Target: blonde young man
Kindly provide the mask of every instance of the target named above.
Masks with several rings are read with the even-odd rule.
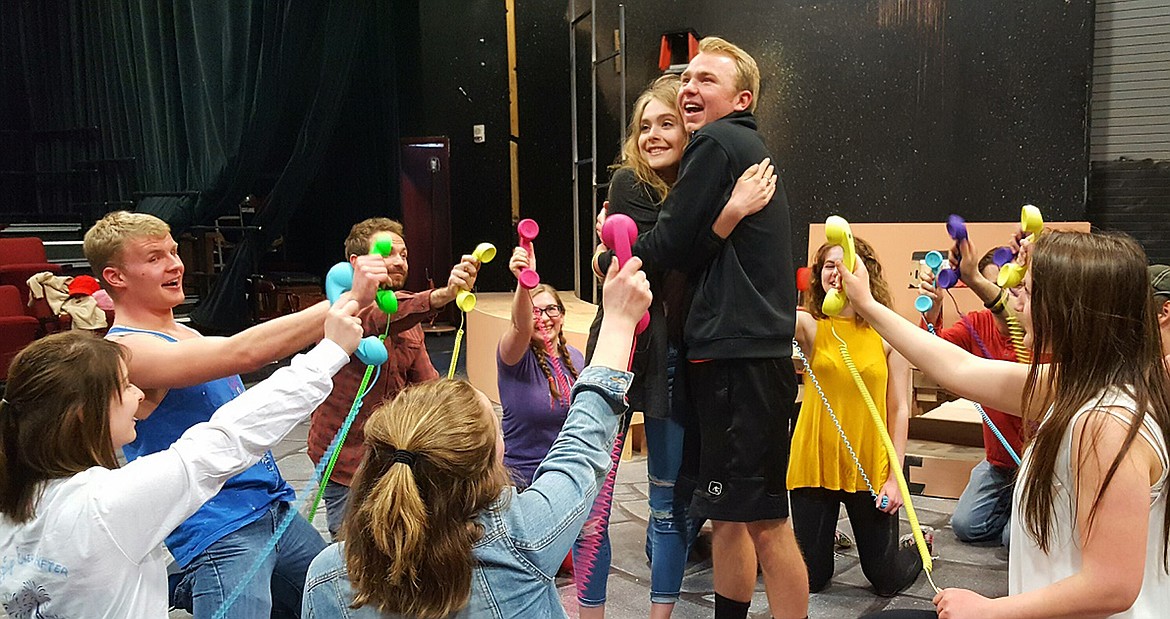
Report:
[[[753,594],[758,556],[773,616],[784,619],[806,617],[808,605],[808,577],[789,520],[786,480],[790,425],[797,386],[791,356],[797,303],[788,206],[782,183],[765,209],[742,220],[724,241],[711,229],[743,170],[771,155],[757,132],[753,112],[761,79],[754,59],[740,48],[714,36],[701,40],[698,53],[683,73],[678,102],[686,129],[693,134],[681,161],[678,179],[662,207],[655,228],[637,240],[633,253],[642,258],[647,269],[671,268],[686,272],[696,289],[683,331],[688,360],[685,376],[688,404],[697,419],[699,437],[688,427],[681,483],[688,474],[696,479],[689,516],[710,519],[715,527],[712,541],[717,619],[746,617]],[[608,269],[608,256],[601,256],[599,268]]]
[[[152,215],[121,211],[108,214],[85,235],[84,250],[94,272],[114,300],[116,319],[107,336],[130,350],[129,379],[146,393],[137,414],[137,439],[123,448],[128,461],[167,448],[189,427],[208,420],[216,409],[245,390],[239,375],[290,355],[321,339],[328,305],[325,301],[305,310],[260,324],[231,337],[206,337],[174,320],[173,309],[183,301],[184,267],[167,224]],[[202,619],[211,617],[249,569],[295,498],[293,490],[283,479],[270,452],[260,462],[228,481],[220,492],[166,538],[166,544],[182,570],[173,601]],[[233,607],[233,617],[299,617],[304,578],[309,563],[326,544],[304,518],[297,516],[264,566]],[[372,257],[363,259],[354,278],[354,294],[363,308],[371,303],[378,284],[389,281],[384,261]]]

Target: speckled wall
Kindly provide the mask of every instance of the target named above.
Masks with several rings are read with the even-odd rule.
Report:
[[[711,2],[691,0],[639,0],[626,3],[628,100],[631,104],[642,86],[658,74],[659,34],[693,27],[701,35],[720,35],[751,52],[760,64],[763,84],[757,115],[765,138],[778,159],[791,204],[796,248],[806,246],[807,224],[837,212],[855,221],[941,221],[953,211],[973,220],[1014,220],[1022,203],[1039,204],[1048,219],[1084,220],[1087,167],[1086,128],[1092,46],[1092,3],[1088,0],[844,0],[816,3],[762,0]],[[602,113],[598,160],[609,163],[615,155],[620,98],[617,77],[610,66],[600,68]],[[599,0],[600,56],[611,51],[618,1]]]

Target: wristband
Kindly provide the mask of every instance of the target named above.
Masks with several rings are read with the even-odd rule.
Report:
[[[985,308],[990,309],[994,311],[997,306],[1002,310],[1004,300],[1006,293],[1005,288],[999,288],[999,293],[996,298],[992,301],[984,303]]]

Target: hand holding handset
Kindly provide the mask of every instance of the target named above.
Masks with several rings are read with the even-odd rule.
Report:
[[[519,245],[527,252],[530,257],[533,255],[533,247],[532,243],[539,233],[539,226],[533,219],[525,219],[518,222],[517,229],[519,240]],[[540,278],[538,274],[534,269],[528,268],[523,268],[519,275],[519,281],[522,287],[529,290],[534,288],[540,284]]]
[[[840,245],[843,250],[842,267],[852,271],[855,265],[856,255],[854,240],[848,223],[844,218],[835,215],[829,217],[826,221],[825,233],[827,242],[831,245]],[[829,316],[837,316],[844,310],[847,300],[843,283],[840,288],[834,288],[827,291],[822,306],[822,311]]]
[[[605,245],[613,250],[618,261],[619,268],[624,266],[632,256],[632,246],[637,237],[637,226],[631,218],[622,214],[615,214],[606,219],[602,228],[602,240]],[[648,310],[638,322],[635,331],[635,335],[641,334],[648,326],[650,319]]]
[[[941,269],[944,260],[943,255],[939,252],[933,250],[927,253],[923,261],[928,269],[929,268],[934,277],[935,282],[939,282]],[[918,296],[914,303],[915,309],[919,312],[924,314],[932,309],[934,305],[934,298],[924,293]]]
[[[354,267],[348,262],[340,262],[332,267],[327,273],[325,285],[326,295],[331,304],[335,304],[342,293],[349,291],[353,287]],[[388,354],[378,336],[369,336],[361,340],[356,352],[357,358],[367,365],[381,365],[387,361]],[[375,300],[377,306],[388,315],[397,312],[398,303],[393,291],[388,289],[379,289],[376,293]],[[385,257],[391,255],[393,243],[391,237],[383,236],[376,239],[371,248],[370,253]]]
[[[958,262],[961,262],[962,258],[960,251],[961,242],[968,239],[968,233],[963,218],[953,213],[948,219],[946,226],[948,234],[955,242],[954,254],[958,257],[958,261],[955,266],[958,267]],[[938,284],[941,288],[949,289],[955,286],[960,280],[960,272],[958,268],[951,268],[947,268],[936,271]]]
[[[1003,288],[1014,288],[1020,285],[1027,271],[1027,265],[1012,261],[1017,255],[1009,248],[1002,248],[993,255],[995,260],[1001,267],[996,283]],[[1028,234],[1027,240],[1033,243],[1043,230],[1043,218],[1039,209],[1035,205],[1027,204],[1021,208],[1021,232]]]
[[[471,256],[483,265],[492,261],[496,255],[497,251],[493,244],[487,242],[478,244]],[[471,312],[475,307],[477,300],[475,294],[468,290],[458,290],[455,301],[457,306],[463,313]]]

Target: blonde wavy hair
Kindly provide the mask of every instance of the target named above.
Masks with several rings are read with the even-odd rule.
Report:
[[[620,156],[622,161],[613,168],[625,167],[632,170],[639,181],[652,188],[657,195],[659,205],[664,202],[671,187],[652,167],[639,147],[642,118],[650,102],[657,101],[675,111],[680,120],[682,116],[678,111],[678,95],[681,81],[677,75],[664,75],[652,81],[635,102]]]

